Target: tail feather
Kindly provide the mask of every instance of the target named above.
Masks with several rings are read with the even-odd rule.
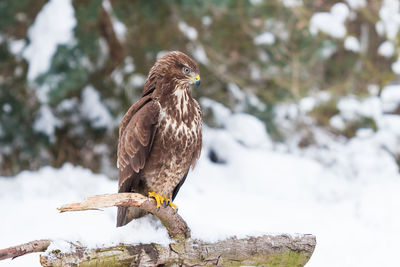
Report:
[[[117,218],[117,227],[119,227],[123,226],[127,224],[134,219],[136,219],[144,216],[148,213],[136,207],[118,207]]]

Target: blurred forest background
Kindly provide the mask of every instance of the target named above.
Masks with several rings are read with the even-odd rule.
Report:
[[[339,113],[338,102],[342,97],[350,95],[359,98],[380,94],[385,85],[395,82],[400,72],[398,27],[400,23],[398,5],[386,0],[348,0],[343,2],[327,0],[209,1],[191,0],[163,1],[81,0],[72,1],[73,9],[62,6],[61,1],[27,0],[0,0],[0,175],[12,175],[24,169],[37,169],[44,165],[60,166],[65,162],[71,162],[114,177],[119,123],[124,113],[140,96],[147,73],[158,57],[170,50],[180,50],[193,57],[201,68],[202,86],[193,93],[198,100],[211,99],[222,103],[233,111],[250,113],[264,121],[270,136],[277,142],[286,142],[293,130],[301,136],[293,141],[298,148],[316,145],[311,124],[323,128],[339,138],[353,138],[358,128],[369,128],[376,132],[377,126],[373,117],[361,115],[340,121],[340,126],[332,119]],[[296,110],[308,96],[314,96],[318,101],[307,109],[307,116],[294,116],[294,127],[286,128],[275,108],[281,103],[291,103]],[[212,110],[203,105],[206,125],[220,127]],[[42,18],[54,16],[52,22],[40,18],[41,13],[52,12]],[[386,111],[395,114],[400,114],[399,106]],[[399,160],[398,150],[391,153]]]

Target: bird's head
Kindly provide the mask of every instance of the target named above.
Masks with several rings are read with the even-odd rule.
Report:
[[[151,69],[147,80],[145,86],[145,90],[143,95],[147,94],[145,91],[152,87],[154,88],[151,90],[157,89],[157,85],[156,85],[158,81],[163,81],[163,83],[173,83],[176,85],[182,85],[189,88],[189,85],[195,85],[198,87],[200,84],[200,73],[199,69],[197,65],[190,57],[183,53],[178,51],[169,52],[160,58]],[[171,86],[171,89],[175,88],[175,86]]]

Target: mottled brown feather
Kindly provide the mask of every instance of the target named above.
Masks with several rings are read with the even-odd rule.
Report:
[[[174,198],[185,180],[190,167],[194,167],[196,162],[200,155],[202,142],[201,129],[202,114],[199,104],[192,98],[190,86],[192,82],[182,70],[186,67],[190,68],[192,77],[199,74],[198,67],[191,58],[180,52],[169,52],[157,61],[151,69],[145,84],[142,96],[127,112],[120,125],[118,150],[119,180],[119,192],[136,192],[146,195],[150,191],[154,191],[168,198]],[[145,214],[136,208],[127,208],[119,207],[117,218],[117,226],[123,226],[133,219]]]

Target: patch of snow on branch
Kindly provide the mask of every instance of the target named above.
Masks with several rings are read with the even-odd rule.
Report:
[[[28,80],[32,81],[41,74],[46,72],[50,67],[52,58],[56,50],[58,45],[64,45],[71,44],[74,40],[74,35],[73,30],[77,22],[74,14],[74,10],[72,4],[72,0],[51,0],[46,3],[38,14],[33,24],[28,30],[28,35],[30,42],[23,54],[24,58],[28,61],[29,65],[28,70]]]
[[[397,85],[392,85],[386,86],[382,91],[381,96],[383,108],[384,113],[385,112],[393,112],[396,108],[400,107],[400,85],[395,84]]]
[[[351,51],[355,52],[359,52],[360,50],[360,44],[359,40],[355,37],[353,36],[350,36],[346,37],[344,44],[345,49]]]
[[[315,13],[312,17],[310,21],[310,32],[315,35],[320,31],[325,33],[335,38],[342,38],[346,35],[347,31],[344,23],[347,18],[349,14],[349,8],[343,3],[337,3],[331,8],[330,12],[323,12]]]
[[[205,65],[207,65],[209,64],[209,60],[203,46],[201,45],[196,45],[196,46],[193,50],[193,57],[199,62]]]
[[[11,53],[15,55],[20,55],[23,51],[26,45],[26,41],[23,39],[19,39],[21,40],[14,40],[9,42],[8,44],[8,48]]]
[[[400,55],[399,53],[397,60],[393,63],[392,63],[391,67],[393,72],[399,75],[400,73]]]
[[[36,132],[38,132],[42,133],[46,135],[52,140],[54,137],[55,130],[56,128],[61,126],[62,125],[62,121],[56,117],[55,117],[48,105],[42,105],[40,108],[35,120],[34,123],[33,127]]]
[[[112,6],[110,1],[108,0],[103,0],[102,5],[106,11],[110,14],[110,16],[112,23],[113,28],[117,37],[120,41],[124,41],[125,39],[126,32],[127,30],[125,25],[114,15]]]
[[[346,0],[346,1],[351,8],[353,9],[357,9],[365,7],[367,4],[366,0]]]
[[[95,128],[104,128],[109,129],[113,127],[113,120],[111,115],[109,111],[105,105],[101,101],[100,94],[94,87],[89,85],[84,88],[82,94],[82,98],[81,111],[83,116],[90,121],[92,126]]]
[[[254,38],[254,44],[257,45],[271,45],[275,43],[275,35],[270,32],[265,32],[259,35]]]
[[[181,20],[178,24],[178,27],[181,32],[190,40],[193,41],[197,39],[198,34],[197,30],[193,27],[189,26],[189,25],[182,21]]]
[[[394,41],[398,33],[400,25],[400,2],[397,0],[384,0],[379,13],[380,21],[378,21],[376,25],[377,31],[380,35],[386,34],[386,36],[389,40]]]
[[[384,41],[378,48],[378,54],[384,57],[385,57],[389,58],[393,56],[395,51],[395,48],[392,42],[388,41]]]
[[[285,7],[292,8],[298,7],[303,5],[303,0],[283,0],[283,3]]]

